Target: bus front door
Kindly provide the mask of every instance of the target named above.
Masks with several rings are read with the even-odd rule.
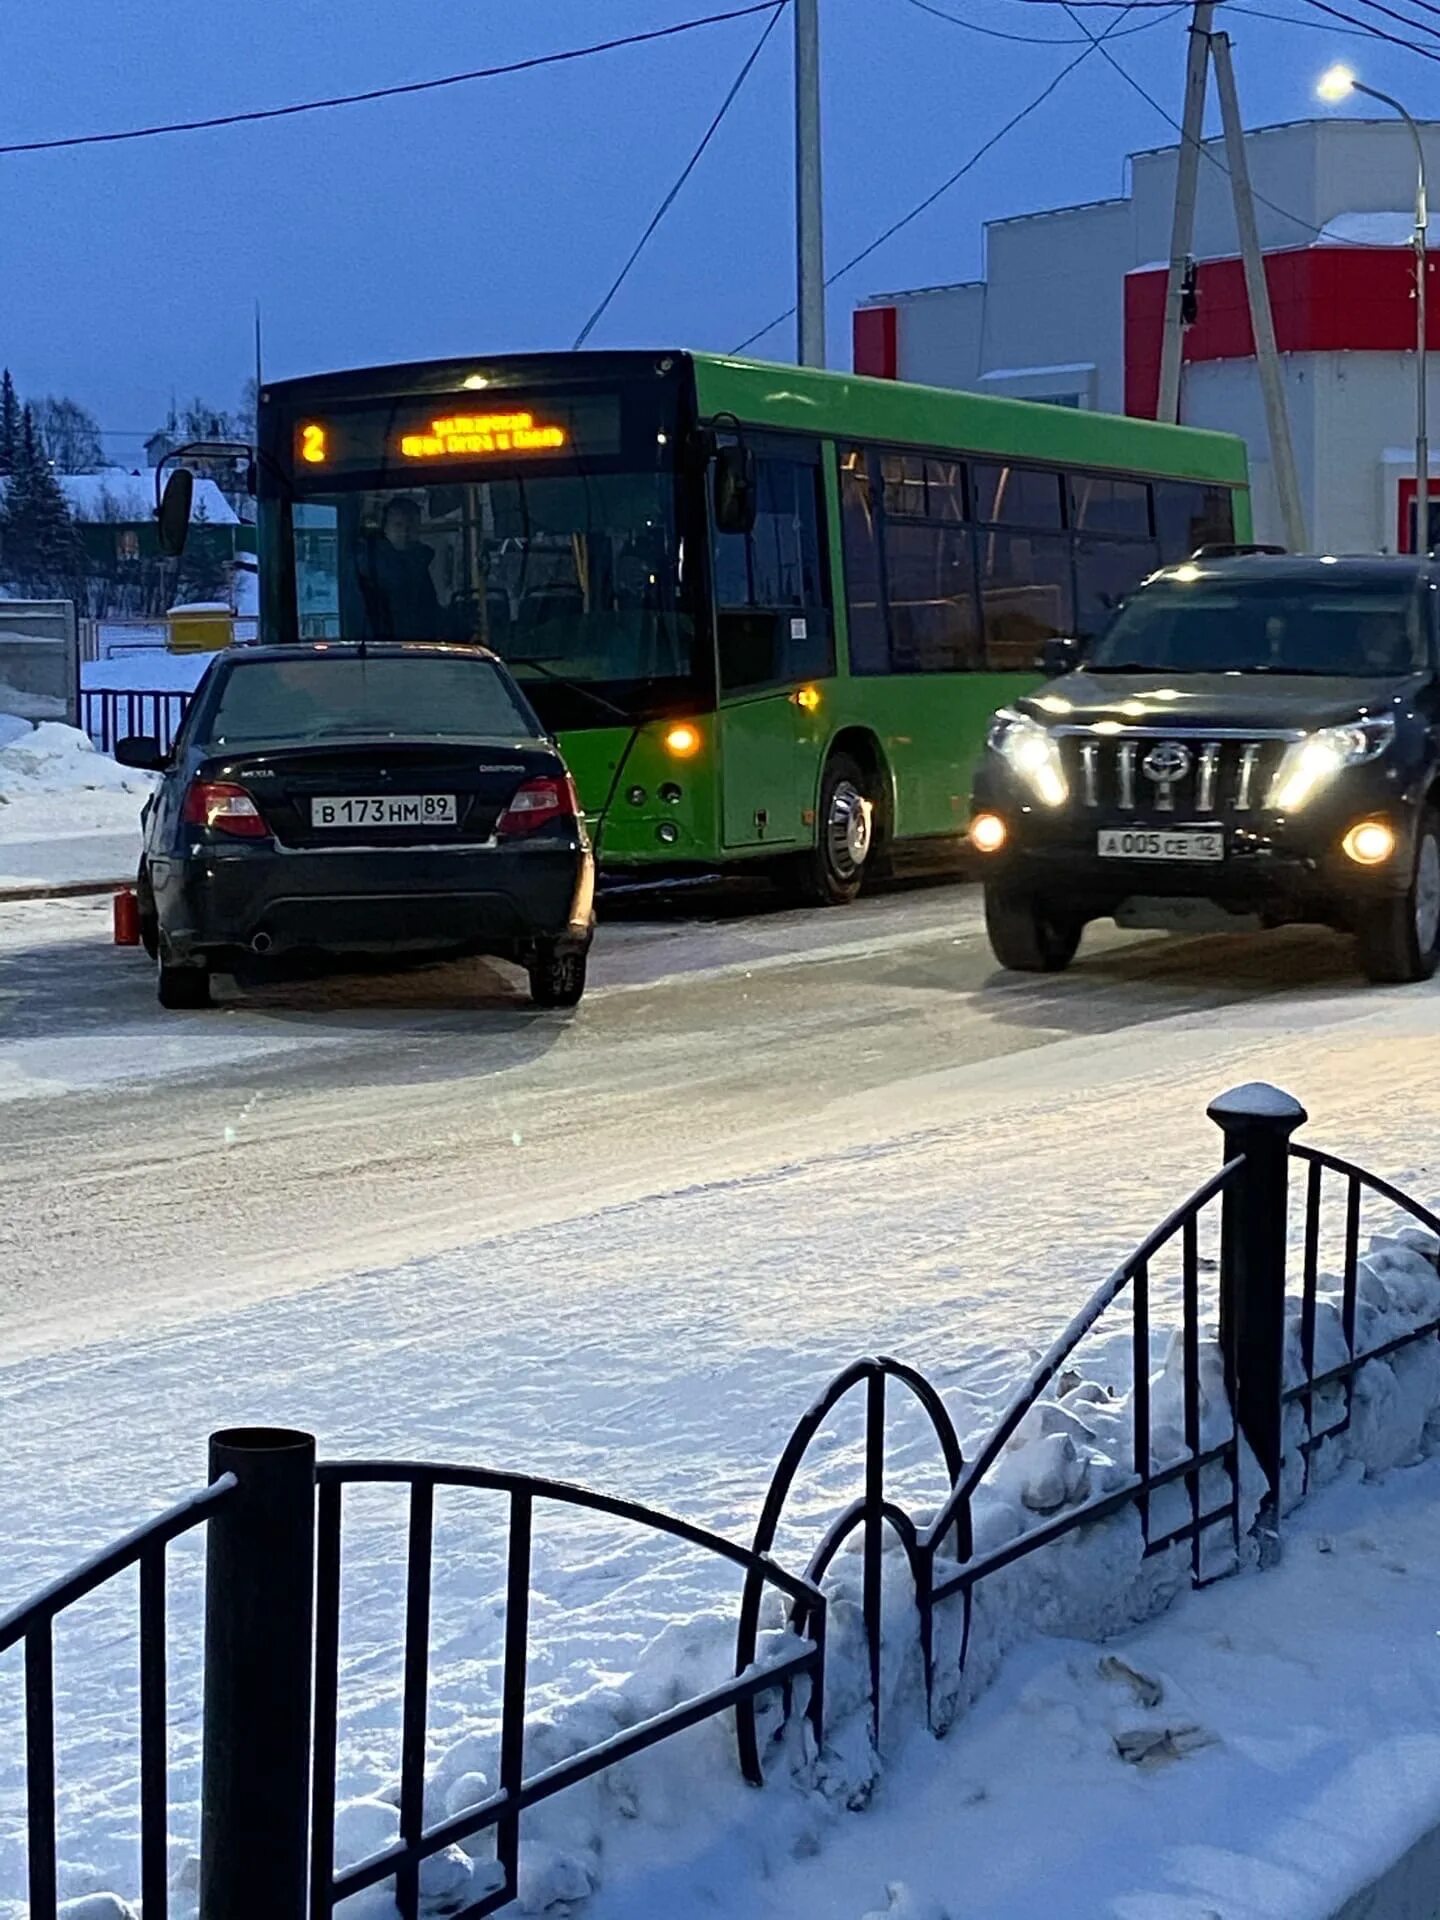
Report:
[[[764,845],[793,847],[801,837],[799,710],[789,692],[731,698],[720,711],[720,754],[723,843],[726,849],[749,849]]]

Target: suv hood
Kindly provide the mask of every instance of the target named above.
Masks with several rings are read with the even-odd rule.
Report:
[[[1301,729],[1306,731],[1348,721],[1363,713],[1379,713],[1402,702],[1424,685],[1424,675],[1372,678],[1262,673],[1109,674],[1080,670],[1059,678],[1015,704],[1028,715],[1049,725],[1087,725],[1104,720],[1187,732]]]

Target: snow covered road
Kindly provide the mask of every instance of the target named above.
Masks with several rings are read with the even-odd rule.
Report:
[[[996,975],[971,891],[945,886],[881,896],[843,914],[619,921],[601,930],[591,995],[576,1018],[533,1013],[503,969],[477,965],[266,987],[204,1016],[162,1015],[142,956],[108,947],[109,903],[72,901],[0,909],[0,1104],[7,1150],[0,1168],[0,1286],[10,1351],[34,1350],[204,1312],[219,1304],[470,1243],[483,1235],[898,1137],[912,1127],[958,1117],[956,1176],[1011,1154],[1034,1167],[1031,1143],[1006,1115],[1038,1090],[1064,1102],[1110,1078],[1151,1072],[1165,1022],[1164,1074],[1191,1050],[1211,1064],[1202,1091],[1271,1056],[1275,1035],[1361,1029],[1431,997],[1379,997],[1356,984],[1344,944],[1321,936],[1182,943],[1094,934],[1076,971],[1053,981]],[[1129,1116],[1163,1155],[1179,1124],[1186,1152],[1156,1175],[1193,1170],[1197,1121],[1161,1082]],[[1051,1152],[1094,1136],[1079,1114],[1047,1135]]]

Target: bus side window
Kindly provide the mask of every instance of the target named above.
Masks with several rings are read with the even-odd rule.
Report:
[[[841,452],[840,471],[844,573],[851,674],[883,674],[889,671],[889,650],[880,564],[879,535],[871,457],[862,449],[846,449]]]
[[[758,516],[748,536],[715,531],[713,544],[721,681],[725,690],[784,683],[833,673],[833,642],[827,579],[820,536],[820,470],[817,464],[761,455],[756,462]]]

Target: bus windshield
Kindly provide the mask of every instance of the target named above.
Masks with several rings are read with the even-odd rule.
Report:
[[[293,506],[297,609],[301,638],[480,641],[509,661],[520,677],[623,688],[687,679],[692,672],[695,629],[680,603],[680,546],[675,533],[675,475],[662,471],[520,474],[428,486],[402,485],[306,496]]]

